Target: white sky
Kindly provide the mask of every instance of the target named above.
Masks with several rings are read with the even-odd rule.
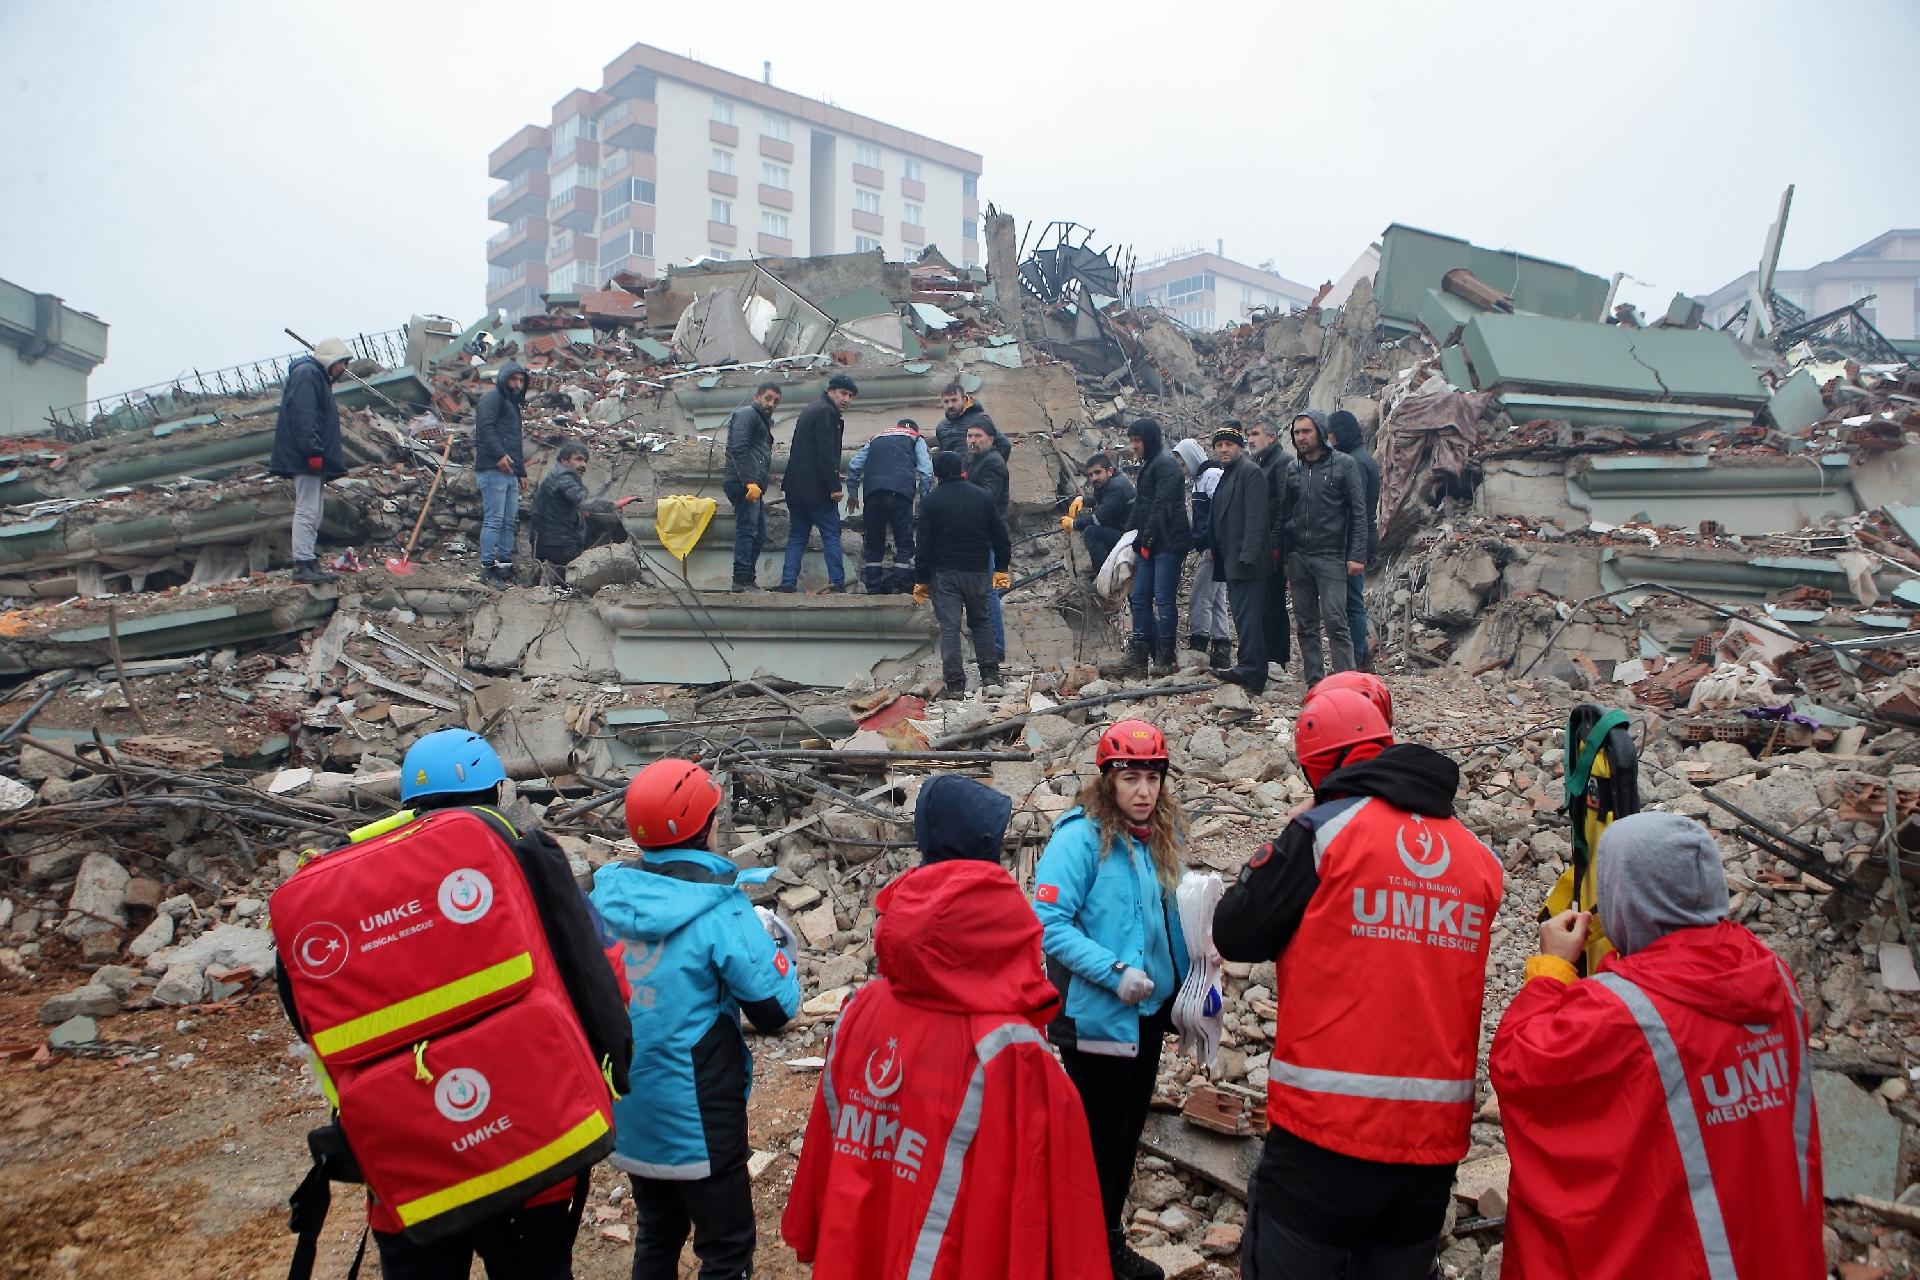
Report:
[[[1227,253],[1309,284],[1336,277],[1393,220],[1648,282],[1635,296],[1662,305],[1675,289],[1708,292],[1753,266],[1782,188],[1798,184],[1782,265],[1810,266],[1897,226],[1920,226],[1920,181],[1905,155],[1920,117],[1920,3],[1915,0],[1612,0],[1587,4],[1515,0],[1236,3],[964,3],[964,25],[944,29],[911,4],[542,4],[241,0],[0,0],[0,277],[60,295],[111,323],[110,357],[90,383],[95,396],[290,350],[283,324],[311,338],[397,327],[417,310],[469,321],[484,311],[487,152],[575,86],[598,87],[600,68],[637,39],[756,78],[769,57],[775,83],[984,154],[982,196],[1026,221],[1073,218],[1142,253],[1223,238]]]

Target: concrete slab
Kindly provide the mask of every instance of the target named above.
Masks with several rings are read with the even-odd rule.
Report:
[[[1193,1127],[1178,1114],[1155,1112],[1149,1114],[1141,1140],[1141,1148],[1170,1162],[1187,1173],[1203,1178],[1244,1201],[1249,1181],[1258,1163],[1262,1141],[1251,1137],[1230,1137]]]
[[[1563,264],[1504,250],[1484,249],[1457,238],[1394,224],[1383,233],[1380,262],[1373,282],[1382,320],[1408,331],[1415,326],[1427,291],[1439,289],[1446,271],[1465,266],[1484,283],[1511,296],[1518,310],[1591,322],[1600,320],[1609,288],[1608,280]]]
[[[1756,410],[1767,405],[1768,394],[1730,336],[1715,330],[1638,330],[1535,315],[1482,313],[1466,323],[1460,340],[1481,390],[1583,393],[1617,399],[1695,402]]]
[[[1813,1080],[1823,1156],[1822,1177],[1824,1195],[1830,1200],[1862,1195],[1891,1200],[1899,1193],[1900,1125],[1887,1111],[1883,1102],[1839,1072],[1815,1070]]]
[[[608,593],[595,600],[595,607],[614,637],[613,654],[622,681],[703,684],[767,674],[815,686],[839,687],[883,662],[903,660],[932,646],[932,614],[899,597],[791,596],[757,593],[677,599],[668,593]]]

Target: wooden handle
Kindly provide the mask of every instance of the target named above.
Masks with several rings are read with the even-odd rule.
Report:
[[[402,559],[410,561],[411,555],[441,478],[448,463],[454,434],[449,430],[439,461],[439,465],[431,481],[420,512],[404,550]]]

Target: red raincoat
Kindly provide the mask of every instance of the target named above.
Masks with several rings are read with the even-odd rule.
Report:
[[[820,1280],[1003,1280],[1007,1277],[1110,1278],[1106,1232],[1086,1121],[1078,1096],[1039,1030],[1057,1013],[1059,997],[1042,970],[1039,922],[1010,877],[996,863],[952,861],[911,870],[880,892],[875,943],[880,978],[862,988],[846,1007],[833,1035],[782,1228],[783,1237]]]
[[[1820,1146],[1812,1099],[1804,1014],[1787,968],[1745,927],[1726,922],[1673,932],[1629,956],[1609,956],[1597,977],[1568,983],[1543,975],[1527,981],[1502,1019],[1491,1048],[1490,1067],[1512,1163],[1502,1280],[1626,1280],[1657,1276],[1664,1280],[1810,1280],[1824,1275]]]

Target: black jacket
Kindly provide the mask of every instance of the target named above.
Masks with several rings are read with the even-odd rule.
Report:
[[[1006,461],[993,447],[979,453],[966,453],[966,479],[989,493],[993,498],[996,511],[1004,518],[1010,509],[1010,476]],[[1006,561],[997,561],[1003,565]]]
[[[1377,512],[1381,482],[1380,470],[1377,463],[1365,446],[1363,433],[1352,413],[1332,415],[1339,421],[1331,427],[1336,448],[1354,460],[1362,470],[1366,497],[1367,533],[1367,553],[1362,562],[1371,565],[1377,558],[1378,539]]]
[[[724,481],[760,485],[764,491],[769,483],[773,444],[772,415],[750,400],[731,414],[726,422]]]
[[[844,416],[828,397],[824,394],[800,413],[795,425],[792,447],[781,487],[788,498],[823,506],[831,503],[833,494],[841,491],[840,458],[844,428]]]
[[[1006,524],[986,491],[967,480],[951,479],[940,481],[933,493],[921,502],[915,546],[915,583],[928,584],[938,571],[989,572],[989,562],[1005,568],[1011,562],[1011,543]]]
[[[1093,525],[1118,530],[1129,529],[1136,495],[1134,483],[1129,479],[1115,472],[1105,484],[1094,491],[1092,506],[1073,519],[1073,527],[1077,530]]]
[[[290,365],[276,422],[274,442],[268,469],[273,475],[316,475],[329,479],[344,474],[348,468],[341,442],[338,408],[325,370],[313,356],[301,356]],[[323,458],[323,466],[316,472],[308,462],[315,456]]]
[[[965,455],[968,451],[966,433],[969,427],[977,425],[985,429],[993,441],[993,448],[1004,459],[1010,459],[1011,443],[998,429],[996,425],[981,405],[969,397],[959,418],[949,418],[944,412],[936,428],[936,442],[938,449]]]
[[[1139,476],[1131,526],[1138,534],[1135,545],[1139,550],[1186,553],[1193,547],[1187,508],[1184,473],[1170,450],[1165,448],[1157,424],[1147,423],[1144,428],[1144,462]]]
[[[1215,579],[1222,581],[1247,581],[1267,578],[1273,571],[1268,478],[1257,462],[1244,455],[1224,469],[1213,495],[1210,512],[1211,552]]]
[[[1274,840],[1254,854],[1217,906],[1213,921],[1214,945],[1224,959],[1248,963],[1273,962],[1293,937],[1319,885],[1315,861],[1314,829],[1297,818]],[[1459,769],[1451,759],[1425,747],[1410,744],[1391,747],[1373,760],[1334,771],[1323,779],[1313,798],[1316,805],[1346,796],[1373,796],[1402,811],[1432,817],[1451,817],[1459,783]]]
[[[1269,512],[1271,527],[1270,544],[1280,552],[1283,561],[1288,548],[1285,541],[1283,525],[1284,511],[1284,483],[1290,460],[1282,444],[1276,441],[1252,456],[1266,475],[1269,483]]]
[[[569,466],[556,462],[543,478],[535,491],[532,536],[536,552],[542,559],[563,563],[572,560],[584,548],[587,532],[584,512],[608,513],[615,509],[611,499],[591,499],[582,477]]]
[[[526,392],[524,386],[517,396],[506,387],[509,377],[527,372],[518,363],[510,361],[502,366],[496,376],[494,389],[484,395],[477,406],[475,432],[475,465],[478,472],[495,470],[501,457],[510,458],[515,476],[525,476],[522,416]]]
[[[1367,552],[1367,512],[1364,476],[1357,462],[1334,449],[1326,428],[1324,416],[1316,412],[1309,415],[1319,428],[1325,452],[1313,463],[1297,456],[1290,465],[1283,490],[1283,532],[1288,552],[1365,564]]]

